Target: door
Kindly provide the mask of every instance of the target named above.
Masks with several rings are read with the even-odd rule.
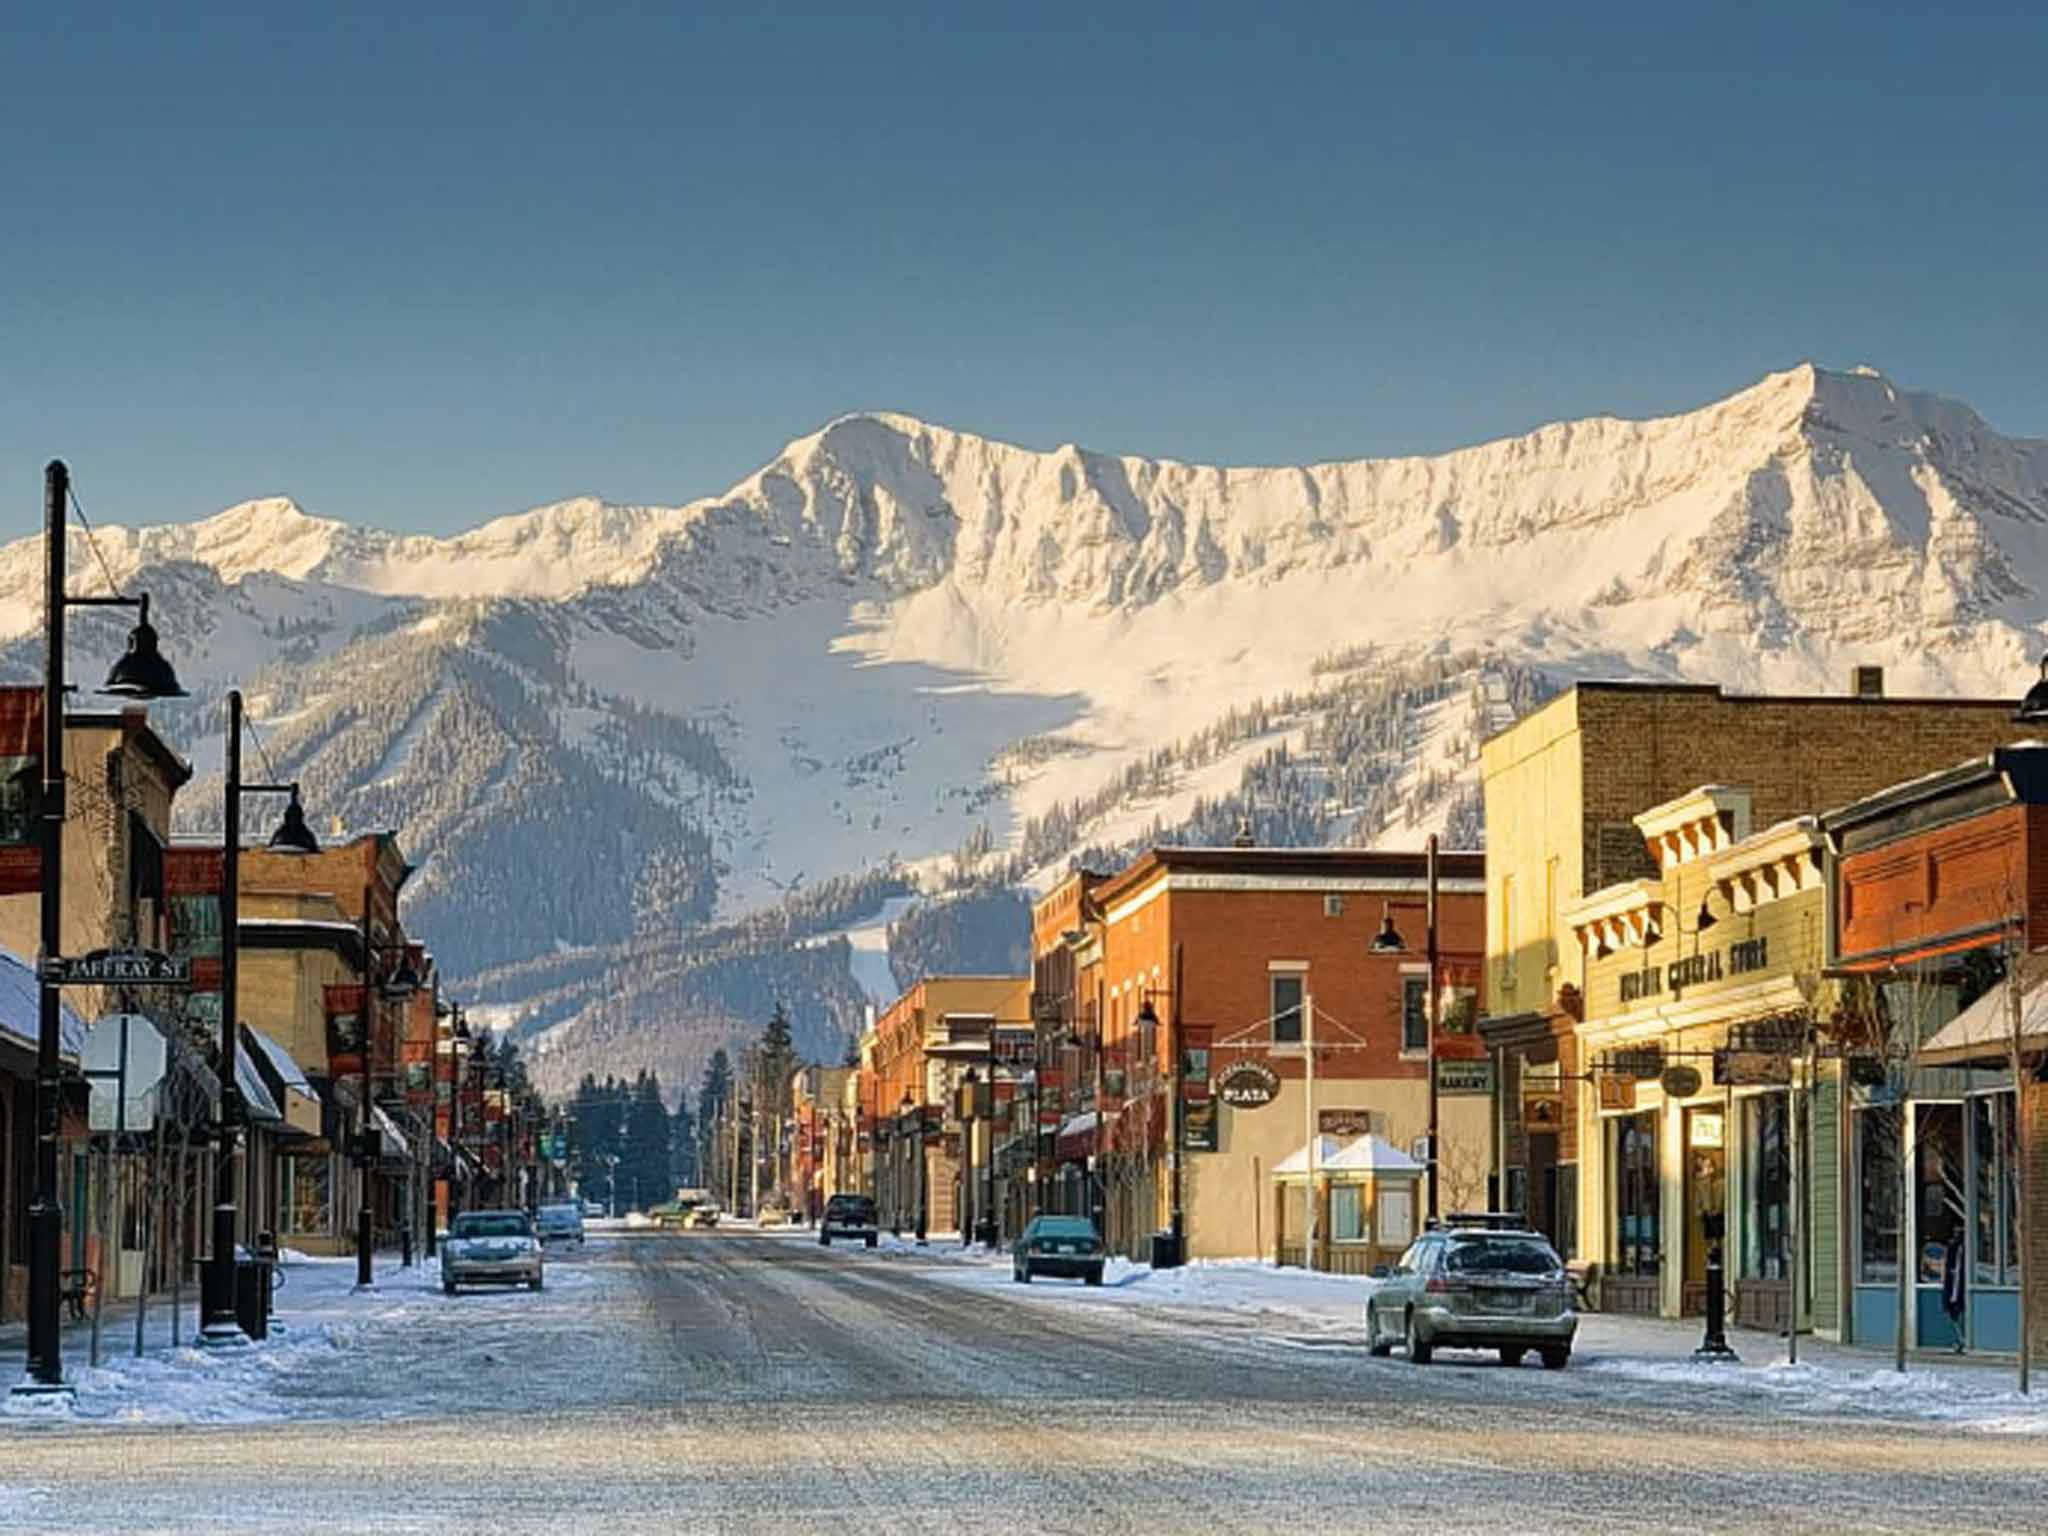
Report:
[[[1533,1228],[1556,1242],[1557,1183],[1556,1172],[1559,1138],[1555,1132],[1530,1133],[1527,1139],[1527,1183],[1526,1198],[1529,1208],[1524,1214]]]
[[[1726,1207],[1726,1118],[1722,1106],[1687,1107],[1683,1116],[1686,1153],[1682,1315],[1697,1315],[1704,1312],[1707,1257],[1710,1243],[1723,1239]]]

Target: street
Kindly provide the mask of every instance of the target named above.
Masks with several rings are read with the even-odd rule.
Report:
[[[1123,1303],[1113,1289],[956,1283],[926,1256],[817,1246],[806,1234],[606,1234],[552,1262],[546,1292],[440,1296],[430,1270],[382,1276],[382,1295],[340,1299],[365,1315],[310,1346],[249,1351],[261,1401],[237,1424],[8,1424],[0,1528],[73,1531],[761,1529],[1102,1531],[1654,1529],[2048,1530],[2037,1492],[2038,1436],[1957,1432],[1868,1403],[1812,1416],[1753,1392],[1704,1390],[1691,1380],[1617,1374],[1587,1351],[1562,1375],[1450,1355],[1428,1370],[1367,1356],[1355,1333],[1294,1331],[1272,1318]]]

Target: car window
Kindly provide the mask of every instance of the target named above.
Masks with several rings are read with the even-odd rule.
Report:
[[[1410,1274],[1417,1271],[1425,1245],[1425,1240],[1416,1240],[1401,1256],[1394,1266],[1394,1274]]]
[[[487,1238],[520,1237],[530,1235],[530,1227],[525,1215],[514,1213],[477,1213],[458,1216],[451,1235],[457,1238]]]
[[[1092,1223],[1085,1218],[1075,1217],[1039,1217],[1034,1224],[1039,1236],[1066,1238],[1092,1238],[1096,1235]]]
[[[1545,1275],[1562,1268],[1562,1264],[1547,1241],[1535,1235],[1504,1235],[1486,1234],[1453,1238],[1447,1245],[1445,1269],[1453,1273],[1497,1273],[1521,1275]]]

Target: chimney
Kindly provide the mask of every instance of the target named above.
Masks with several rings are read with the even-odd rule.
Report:
[[[1884,695],[1884,670],[1882,666],[1868,665],[1858,665],[1852,668],[1850,690],[1853,697],[1860,699],[1882,699]]]

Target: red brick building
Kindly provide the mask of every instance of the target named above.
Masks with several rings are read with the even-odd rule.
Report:
[[[2042,1293],[2048,1277],[2048,1087],[2039,1080],[2048,1055],[2048,1000],[2041,952],[2048,949],[2048,746],[2023,742],[1873,795],[1820,818],[1835,853],[1832,958],[1838,970],[1866,984],[1847,988],[1834,1033],[1861,1062],[1840,1143],[1842,1203],[1841,1285],[1851,1299],[1845,1330],[1857,1342],[1887,1344],[1896,1339],[1900,1265],[1908,1266],[1907,1342],[1924,1347],[1947,1347],[1957,1334],[1942,1306],[1941,1282],[1949,1244],[1963,1242],[1968,1284],[1963,1336],[1970,1349],[2004,1351],[2018,1346],[2022,1232],[2033,1350],[2048,1348]]]
[[[1042,1066],[1062,1087],[1066,1114],[1054,1131],[1064,1200],[1081,1183],[1113,1249],[1141,1257],[1175,1212],[1172,1106],[1176,1081],[1181,1095],[1180,1201],[1189,1257],[1252,1256],[1300,1245],[1306,1213],[1298,1210],[1278,1232],[1272,1168],[1317,1132],[1347,1141],[1371,1130],[1406,1148],[1424,1136],[1428,1123],[1426,867],[1424,854],[1335,849],[1157,848],[1110,878],[1078,877],[1048,895],[1035,915],[1034,958]],[[1440,1056],[1476,1018],[1484,935],[1484,856],[1452,852],[1438,863]],[[1459,1096],[1442,1100],[1443,1168],[1448,1174],[1468,1144],[1477,1187],[1444,1191],[1445,1206],[1485,1199],[1487,1099]],[[1317,1228],[1334,1263],[1369,1242],[1343,1197],[1324,1189]],[[1218,1088],[1243,1064],[1267,1087],[1225,1094]],[[1407,944],[1401,952],[1376,951],[1373,940],[1389,916]]]

